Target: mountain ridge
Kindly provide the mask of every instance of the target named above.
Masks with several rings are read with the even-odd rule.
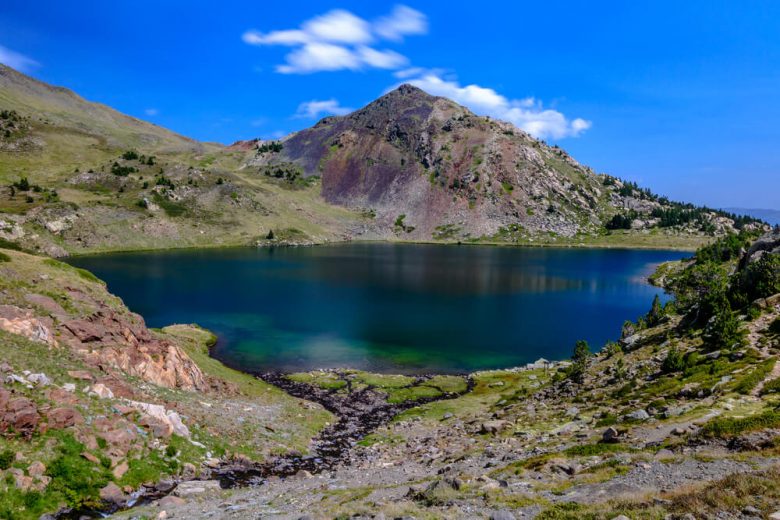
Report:
[[[92,102],[67,89],[52,86],[3,66],[0,70],[0,181],[0,239],[27,242],[31,249],[55,255],[109,250],[362,240],[435,241],[512,244],[620,245],[693,248],[717,235],[760,224],[715,210],[673,203],[633,184],[591,170],[556,146],[550,146],[506,122],[477,115],[447,98],[433,96],[406,83],[348,115],[327,117],[278,141],[248,140],[225,146],[199,142]]]

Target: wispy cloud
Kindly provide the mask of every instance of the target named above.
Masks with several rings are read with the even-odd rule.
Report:
[[[277,45],[295,48],[285,56],[285,63],[277,66],[275,71],[286,74],[303,74],[323,71],[354,70],[373,68],[393,70],[408,66],[408,59],[396,51],[376,48],[375,45],[383,40],[398,42],[406,35],[425,34],[428,28],[426,15],[407,6],[397,5],[389,15],[371,22],[343,9],[333,10],[304,22],[297,29],[277,30],[265,33],[254,30],[246,31],[241,38],[245,43],[253,45]]]
[[[492,89],[473,84],[463,86],[455,80],[443,78],[439,73],[428,71],[414,71],[420,74],[401,75],[405,81],[422,89],[431,94],[446,97],[468,107],[476,113],[508,121],[536,137],[558,139],[568,137],[577,137],[592,126],[591,122],[581,118],[569,119],[559,111],[543,107],[542,103],[534,98],[510,99]]]
[[[22,72],[29,72],[40,65],[37,61],[27,56],[0,45],[0,62],[10,67]]]
[[[151,117],[159,115],[160,111],[156,108],[148,108],[144,110],[144,112],[146,115]]]
[[[327,100],[313,100],[306,102],[300,104],[294,117],[301,118],[307,118],[314,119],[323,114],[336,115],[344,115],[354,110],[352,108],[344,107],[335,99],[331,99]]]

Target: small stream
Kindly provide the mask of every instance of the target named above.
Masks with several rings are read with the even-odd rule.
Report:
[[[475,381],[466,376],[467,388],[463,393],[443,393],[437,396],[399,403],[387,403],[385,393],[370,386],[353,389],[352,380],[344,373],[334,371],[347,386],[339,390],[329,389],[290,380],[283,373],[265,373],[258,376],[263,380],[283,390],[292,396],[317,403],[338,417],[335,423],[323,429],[311,444],[311,453],[307,455],[293,454],[280,456],[261,463],[225,463],[199,479],[218,480],[223,489],[261,485],[270,477],[288,478],[303,470],[315,474],[334,469],[339,465],[347,462],[349,452],[356,443],[380,427],[388,423],[398,414],[413,407],[436,401],[456,398],[472,391]],[[76,520],[86,518],[103,518],[119,511],[148,504],[174,492],[179,481],[165,480],[152,487],[144,486],[135,492],[123,509],[113,504],[102,509],[65,509],[47,518],[62,520]],[[409,387],[415,387],[425,383],[431,376],[419,376]]]

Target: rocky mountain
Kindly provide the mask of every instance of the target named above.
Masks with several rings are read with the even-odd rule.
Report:
[[[240,141],[229,147],[195,141],[83,99],[67,89],[51,86],[4,66],[0,68],[0,238],[52,256],[125,249],[285,243],[296,244],[368,239],[486,243],[600,245],[695,248],[715,236],[758,224],[753,219],[670,201],[629,182],[595,172],[573,160],[563,149],[548,145],[505,122],[478,116],[448,99],[433,96],[405,84],[350,115],[325,119],[278,142],[254,140]]]
[[[386,233],[417,240],[436,238],[480,239],[490,238],[501,239],[548,234],[571,238],[579,234],[598,234],[616,215],[630,217],[628,228],[643,229],[658,227],[660,213],[678,206],[632,184],[596,172],[578,163],[558,146],[550,146],[506,122],[478,116],[447,98],[434,97],[411,85],[403,85],[361,109],[341,117],[326,117],[313,127],[297,132],[277,143],[258,143],[248,165],[267,175],[285,177],[322,177],[322,196],[330,203],[375,212],[377,226]],[[698,228],[710,223],[715,231],[734,230],[734,218],[708,210],[692,220]]]

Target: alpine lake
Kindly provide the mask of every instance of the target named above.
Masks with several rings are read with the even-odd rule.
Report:
[[[107,254],[72,258],[69,263],[92,271],[152,328],[177,323],[195,323],[214,332],[219,339],[211,354],[227,365],[246,372],[299,372],[313,369],[346,367],[382,373],[457,373],[522,365],[540,358],[567,359],[576,340],[586,339],[594,350],[619,337],[623,321],[646,314],[656,293],[665,301],[664,291],[648,284],[647,278],[659,263],[689,256],[686,252],[659,250],[544,248],[370,243],[354,243],[309,247],[239,248]]]

